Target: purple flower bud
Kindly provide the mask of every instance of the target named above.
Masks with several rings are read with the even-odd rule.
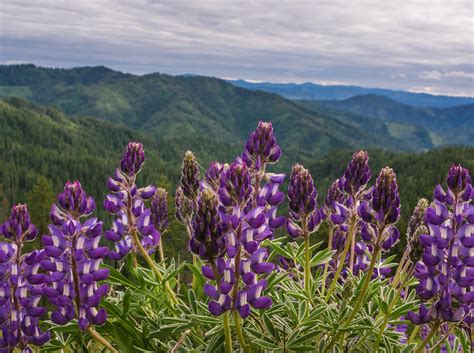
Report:
[[[191,200],[195,200],[198,194],[199,186],[200,186],[199,175],[200,175],[198,166],[197,161],[192,151],[187,151],[184,157],[182,167],[182,173],[180,182],[180,186],[182,190],[184,195]]]
[[[193,212],[193,208],[192,203],[188,198],[186,198],[181,187],[176,188],[175,201],[175,210],[176,208],[175,216],[178,221],[182,224],[186,224],[188,219],[190,218]]]
[[[158,188],[154,196],[151,201],[151,218],[155,228],[161,233],[165,231],[168,225],[168,218],[167,195],[167,191],[163,188]]]
[[[146,158],[142,144],[138,142],[129,142],[126,148],[121,161],[120,166],[121,172],[128,176],[132,178],[136,176],[140,171]]]
[[[460,197],[464,197],[464,201],[471,197],[472,187],[471,182],[471,178],[469,172],[469,170],[465,168],[460,165],[453,164],[450,168],[448,173],[447,182],[448,187],[455,195],[459,195]]]
[[[255,169],[259,170],[265,163],[274,163],[278,161],[281,155],[281,150],[276,141],[276,139],[273,133],[273,128],[271,122],[264,122],[260,121],[256,130],[251,133],[245,147],[246,149],[244,153],[245,157],[252,157],[255,161]]]
[[[225,206],[238,206],[245,205],[248,201],[252,191],[250,172],[245,164],[240,160],[235,160],[229,167],[221,178],[221,183],[219,191],[220,202]]]
[[[87,216],[91,214],[95,208],[95,203],[93,197],[87,196],[79,181],[70,182],[69,181],[65,184],[63,192],[58,195],[57,201],[61,209],[66,213],[73,215],[74,217],[78,217]],[[56,217],[53,213],[51,217],[53,221],[56,221]]]
[[[289,208],[292,214],[297,218],[304,218],[313,213],[317,208],[316,200],[317,196],[317,191],[314,185],[312,177],[308,170],[299,164],[293,166],[288,189]]]
[[[371,172],[368,163],[368,155],[366,151],[360,151],[353,154],[353,158],[347,167],[345,172],[344,177],[339,180],[340,188],[350,195],[353,196],[357,195],[367,184],[371,176]]]
[[[386,167],[381,170],[372,192],[372,198],[371,207],[376,220],[382,224],[392,224],[398,221],[400,214],[400,201],[395,173],[391,168]]]
[[[38,232],[35,226],[31,221],[27,206],[23,204],[19,204],[13,206],[11,210],[11,216],[4,224],[0,226],[0,233],[6,238],[18,242],[33,240],[36,236]]]
[[[218,202],[217,197],[210,187],[200,193],[198,200],[198,208],[192,224],[193,235],[190,241],[190,248],[193,253],[199,256],[205,261],[212,261],[221,255],[225,249],[225,243],[221,226],[221,222],[218,210]]]
[[[207,170],[205,175],[205,179],[207,186],[211,188],[216,192],[218,191],[220,184],[221,175],[227,167],[227,166],[215,161],[212,161]]]

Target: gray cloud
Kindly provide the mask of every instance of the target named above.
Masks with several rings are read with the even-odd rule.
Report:
[[[34,2],[22,0],[12,0],[1,3],[0,34],[0,58],[2,62],[33,62],[40,65],[68,67],[80,65],[105,65],[128,72],[143,73],[158,71],[174,74],[187,73],[282,82],[295,81],[333,82],[461,95],[474,95],[474,35],[473,30],[474,6],[471,0],[405,0],[393,2],[383,2],[379,0],[258,1],[244,0],[239,1],[133,0],[82,0],[72,1],[38,0]]]

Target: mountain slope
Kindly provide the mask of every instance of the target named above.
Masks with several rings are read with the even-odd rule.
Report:
[[[474,144],[474,104],[442,109],[436,108],[421,108],[399,103],[395,101],[385,97],[374,95],[360,95],[345,100],[319,101],[321,105],[342,111],[346,111],[390,123],[418,125],[428,130],[431,134],[434,145],[447,144]]]
[[[241,80],[230,80],[228,81],[237,86],[253,90],[261,90],[266,92],[275,93],[289,99],[308,100],[339,100],[348,98],[359,95],[375,94],[389,98],[401,103],[407,104],[420,107],[432,107],[445,108],[474,103],[474,97],[459,97],[427,94],[376,88],[367,88],[356,86],[332,85],[321,85],[308,82],[300,84],[290,83],[276,83],[264,82],[258,83]]]
[[[352,125],[357,129],[372,132],[374,136],[388,136],[392,139],[399,141],[399,146],[411,146],[415,150],[426,150],[435,146],[428,130],[420,126],[408,123],[384,121],[376,118],[372,118],[346,110],[334,108],[319,101],[303,100],[302,101],[295,101],[302,106],[317,113],[334,117],[340,120]]]
[[[161,74],[138,76],[118,73],[105,68],[84,68],[65,70],[39,68],[31,65],[16,65],[12,66],[0,66],[0,95],[22,95],[40,104],[57,106],[69,114],[83,116],[92,116],[123,125],[161,140],[176,139],[184,149],[192,149],[203,153],[220,144],[228,145],[229,149],[237,153],[250,132],[254,129],[259,120],[272,120],[280,144],[285,151],[284,163],[288,164],[302,158],[310,158],[335,148],[348,148],[352,149],[379,146],[395,149],[415,149],[412,145],[400,146],[400,140],[387,135],[380,136],[372,131],[358,129],[352,124],[316,113],[277,95],[258,91],[252,91],[236,87],[220,79],[201,77],[177,77]]]

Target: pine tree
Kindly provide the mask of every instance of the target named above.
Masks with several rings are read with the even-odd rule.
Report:
[[[27,194],[28,206],[31,218],[33,222],[37,227],[40,234],[45,234],[47,231],[47,226],[50,222],[49,214],[51,205],[55,202],[55,195],[52,189],[50,182],[43,176],[39,176],[36,182],[33,186],[31,191]]]

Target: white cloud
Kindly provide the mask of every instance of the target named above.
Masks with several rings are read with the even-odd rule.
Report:
[[[404,0],[393,2],[381,2],[377,0],[260,1],[242,0],[235,2],[212,0],[197,2],[182,0],[84,0],[68,1],[46,0],[11,0],[2,4],[0,23],[0,55],[4,61],[28,61],[51,66],[66,66],[103,64],[126,71],[141,73],[156,71],[175,73],[193,73],[223,77],[239,77],[263,81],[303,81],[346,82],[369,86],[383,86],[393,88],[405,88],[423,85],[423,73],[438,72],[442,74],[442,81],[449,91],[470,90],[474,96],[474,89],[460,74],[473,72],[473,3],[469,0]]]

